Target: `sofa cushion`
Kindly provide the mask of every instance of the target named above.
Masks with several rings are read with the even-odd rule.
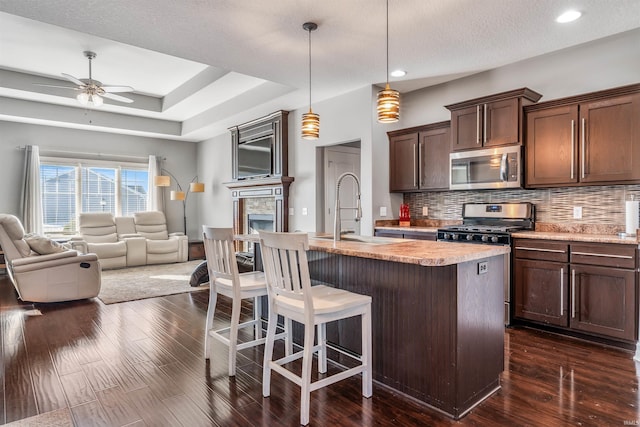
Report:
[[[81,213],[79,217],[80,232],[86,242],[97,243],[117,242],[118,238],[116,230],[116,225],[115,220],[112,214],[107,212],[99,212],[97,213]]]
[[[122,237],[124,235],[129,235],[136,234],[134,219],[133,217],[115,217],[116,228],[118,236]]]
[[[88,243],[88,249],[90,253],[95,253],[100,260],[119,257],[125,257],[127,253],[127,247],[124,241],[113,243]]]
[[[179,248],[179,242],[177,239],[163,240],[157,240],[147,239],[147,254],[158,254],[177,253]]]
[[[169,236],[167,231],[166,220],[164,213],[159,211],[145,211],[143,212],[138,212],[134,213],[134,220],[137,233],[146,238],[152,240],[167,240]]]
[[[62,252],[66,249],[60,244],[46,237],[38,235],[33,235],[25,238],[26,243],[29,245],[30,249],[38,254],[43,255]]]

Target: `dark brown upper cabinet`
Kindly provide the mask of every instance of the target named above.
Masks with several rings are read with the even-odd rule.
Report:
[[[525,186],[529,188],[580,185],[590,185],[640,182],[640,84],[551,101],[525,107],[525,125],[526,129],[525,144]]]
[[[406,192],[427,190],[448,189],[449,185],[450,122],[446,121],[428,125],[388,132],[390,148],[390,192]]]
[[[522,140],[522,107],[536,102],[540,99],[541,95],[527,88],[514,90],[445,106],[451,111],[451,151],[465,150],[514,144],[520,144]]]

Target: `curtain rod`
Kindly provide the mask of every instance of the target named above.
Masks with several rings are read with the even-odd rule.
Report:
[[[42,148],[41,150],[43,153],[58,154],[80,155],[83,156],[93,156],[111,158],[116,158],[134,159],[148,161],[148,157],[128,155],[117,154],[99,153],[94,153],[75,151],[56,149]],[[17,146],[16,149],[19,150],[25,150],[27,146]],[[166,157],[155,155],[160,160],[166,160]]]

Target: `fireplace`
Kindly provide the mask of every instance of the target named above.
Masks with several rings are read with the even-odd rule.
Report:
[[[274,214],[247,214],[247,232],[250,234],[256,234],[260,230],[270,231],[274,231]]]

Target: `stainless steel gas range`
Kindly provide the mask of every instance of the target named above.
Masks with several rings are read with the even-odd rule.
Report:
[[[527,201],[520,203],[467,203],[463,205],[462,213],[463,221],[461,225],[448,226],[437,231],[437,241],[498,245],[511,245],[511,233],[520,230],[533,230],[535,226],[535,206]],[[511,278],[510,259],[509,255],[505,255],[504,291],[505,325],[511,324]]]

